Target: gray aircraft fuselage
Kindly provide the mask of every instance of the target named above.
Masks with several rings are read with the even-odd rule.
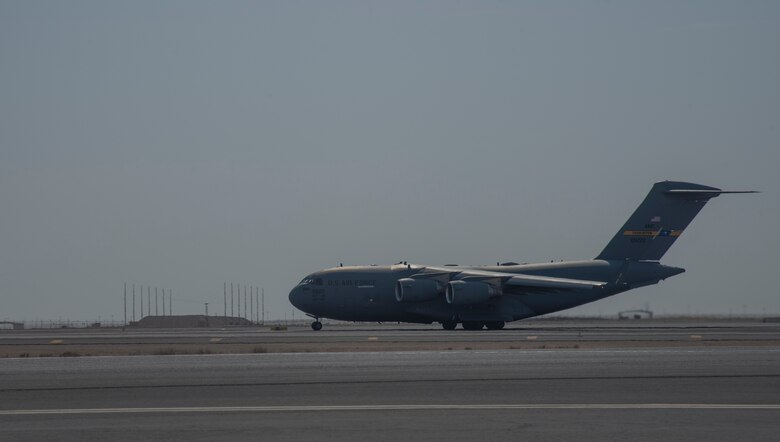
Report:
[[[399,264],[388,266],[351,266],[330,268],[312,274],[304,278],[313,282],[298,285],[290,292],[289,299],[295,307],[313,316],[348,321],[404,322],[419,323],[444,322],[457,318],[461,321],[512,321],[570,308],[601,299],[634,288],[656,283],[665,278],[684,272],[684,269],[646,262],[635,263],[621,283],[609,283],[603,287],[577,290],[553,295],[549,293],[531,293],[522,295],[522,303],[518,297],[508,296],[496,296],[486,302],[473,305],[450,305],[443,296],[429,301],[414,303],[405,303],[397,301],[395,289],[397,280],[409,277],[424,271],[427,267],[411,264]],[[472,270],[576,279],[601,280],[615,281],[625,263],[621,261],[587,260],[534,264],[487,266],[443,266],[454,274]]]
[[[653,284],[672,276],[682,273],[685,269],[663,265],[657,262],[708,200],[726,192],[716,188],[681,182],[662,182],[656,184],[642,204],[597,258],[592,260],[523,264],[510,263],[492,266],[425,266],[403,262],[388,266],[339,266],[310,274],[290,291],[289,300],[294,306],[315,319],[312,327],[316,330],[322,327],[319,318],[353,321],[428,323],[439,322],[447,329],[452,329],[459,323],[470,329],[490,328],[498,329],[508,322],[571,308],[636,288]]]

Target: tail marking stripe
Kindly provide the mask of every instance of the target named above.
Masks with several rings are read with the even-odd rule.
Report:
[[[623,233],[624,236],[645,237],[652,237],[654,238],[659,236],[664,237],[678,237],[682,234],[683,230],[668,230],[662,229],[660,230],[625,230]]]

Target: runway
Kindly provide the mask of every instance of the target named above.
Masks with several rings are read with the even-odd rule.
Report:
[[[0,424],[6,440],[233,440],[247,437],[256,440],[492,440],[499,439],[562,440],[776,440],[780,426],[780,346],[748,347],[722,347],[417,351],[411,352],[311,353],[0,359]]]
[[[210,328],[194,329],[68,329],[0,331],[0,357],[80,355],[120,355],[218,353],[358,351],[477,350],[563,348],[620,348],[686,346],[780,346],[780,324],[749,321],[519,321],[500,331],[446,331],[435,325],[326,324],[323,330],[314,333],[306,323],[276,331],[268,327],[214,329]]]

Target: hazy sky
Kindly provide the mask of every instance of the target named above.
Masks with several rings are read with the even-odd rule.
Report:
[[[221,314],[223,281],[264,286],[271,318],[292,314],[286,294],[307,273],[336,265],[398,262],[478,264],[594,258],[658,180],[677,179],[731,189],[758,189],[763,194],[722,196],[710,202],[662,261],[689,271],[668,281],[569,311],[573,313],[610,313],[647,304],[658,313],[780,313],[778,288],[780,189],[780,1],[405,2],[69,1],[0,1],[0,319],[121,319],[123,282],[173,288],[175,313],[201,313],[204,301]]]

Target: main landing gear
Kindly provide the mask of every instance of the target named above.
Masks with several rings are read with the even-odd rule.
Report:
[[[503,329],[505,325],[505,321],[489,321],[485,322],[485,325],[488,330],[499,330]]]
[[[441,323],[441,324],[444,330],[454,330],[457,326],[457,322],[453,321],[445,321]]]
[[[464,321],[462,324],[463,329],[466,330],[480,330],[484,327],[484,323],[480,321]]]
[[[504,321],[465,321],[461,323],[464,330],[481,330],[486,327],[489,330],[499,330],[503,329],[505,325]],[[445,321],[441,323],[443,330],[454,330],[457,326],[458,323],[455,321]]]

